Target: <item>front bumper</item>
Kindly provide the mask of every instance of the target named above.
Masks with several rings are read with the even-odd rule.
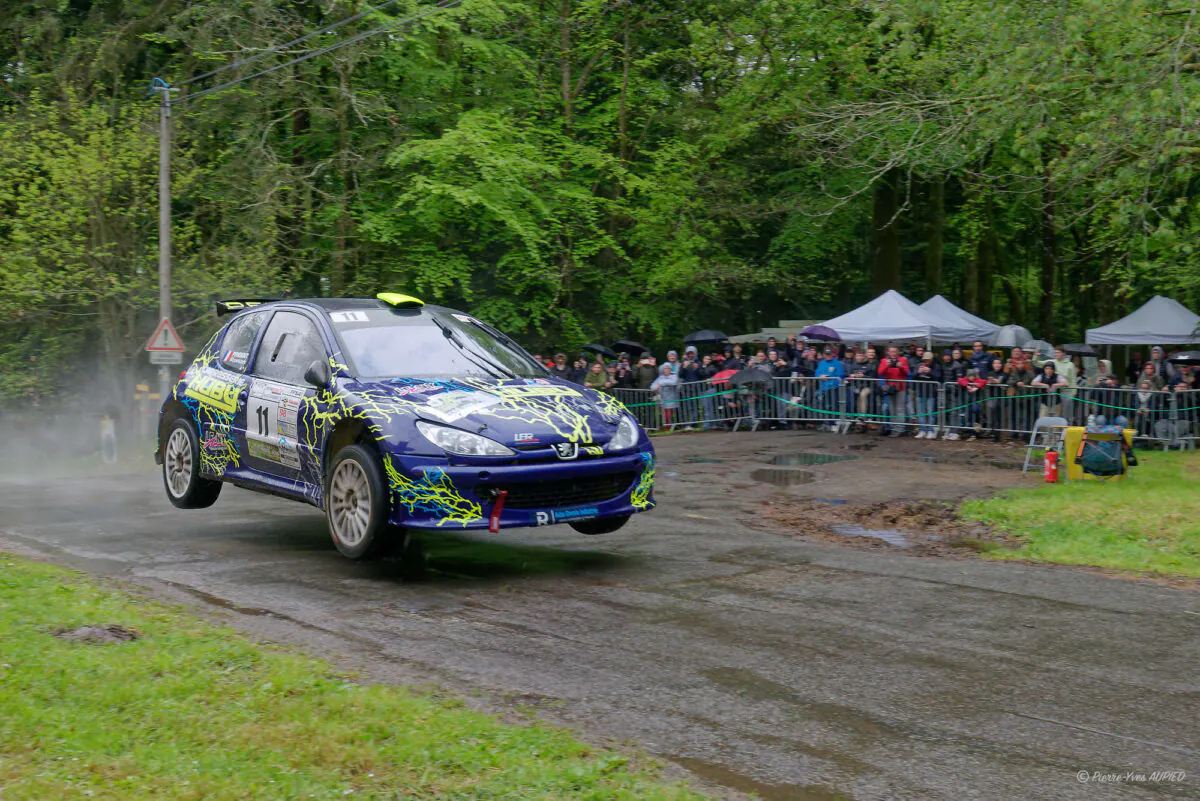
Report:
[[[384,459],[391,497],[391,522],[401,526],[424,529],[488,529],[492,523],[499,489],[510,491],[496,522],[498,528],[530,527],[628,515],[653,508],[654,455],[652,449],[613,456],[526,465],[450,465],[447,459],[390,455]],[[595,497],[588,497],[589,488],[608,488]]]

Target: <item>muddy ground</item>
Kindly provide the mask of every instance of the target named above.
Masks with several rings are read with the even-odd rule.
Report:
[[[1019,485],[1020,450],[1006,444],[925,442],[799,432],[676,435],[659,439],[659,508],[612,535],[587,539],[564,527],[427,538],[425,568],[412,576],[390,563],[356,564],[337,556],[319,513],[303,506],[228,487],[213,509],[183,513],[168,506],[156,474],[141,470],[59,479],[0,477],[0,547],[88,569],[181,601],[264,639],[295,643],[380,681],[417,683],[464,695],[476,706],[571,726],[595,742],[629,744],[678,765],[717,794],[757,793],[766,799],[1200,798],[1200,593],[1075,570],[988,561],[973,554],[991,534],[955,520],[941,503]],[[1091,775],[1186,770],[1184,781],[1091,780]],[[830,526],[854,526],[892,534],[835,534]],[[826,463],[805,454],[858,457]]]

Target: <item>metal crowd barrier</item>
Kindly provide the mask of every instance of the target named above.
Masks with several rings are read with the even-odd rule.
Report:
[[[756,384],[733,387],[727,383],[693,382],[676,385],[676,392],[664,394],[645,389],[615,389],[613,393],[647,430],[690,428],[756,429],[764,424],[776,427],[814,427],[832,431],[923,432],[930,438],[953,434],[963,437],[974,433],[1027,439],[1038,417],[1063,416],[1073,425],[1085,425],[1091,415],[1103,415],[1111,422],[1116,416],[1125,415],[1139,440],[1163,443],[1168,447],[1195,447],[1200,433],[1200,392],[1155,391],[1145,394],[1131,388],[1073,387],[1050,392],[1039,386],[986,385],[973,392],[957,383],[914,380],[886,382],[876,379],[801,377],[773,377]]]

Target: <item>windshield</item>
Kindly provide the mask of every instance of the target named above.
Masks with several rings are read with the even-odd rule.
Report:
[[[466,314],[426,310],[415,312],[378,308],[330,312],[330,319],[342,342],[355,374],[359,377],[373,379],[408,376],[543,377],[547,372],[512,341]]]

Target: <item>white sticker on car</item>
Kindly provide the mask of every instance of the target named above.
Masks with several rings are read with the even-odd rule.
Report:
[[[251,456],[280,464],[291,469],[299,469],[300,465],[297,443],[297,418],[306,390],[300,387],[255,379],[249,393],[246,412],[246,436]]]
[[[333,323],[362,323],[369,322],[368,315],[362,311],[339,311],[330,313],[330,318]]]
[[[501,402],[500,398],[487,393],[461,390],[455,390],[431,397],[427,402],[426,408],[448,422],[452,422]]]

